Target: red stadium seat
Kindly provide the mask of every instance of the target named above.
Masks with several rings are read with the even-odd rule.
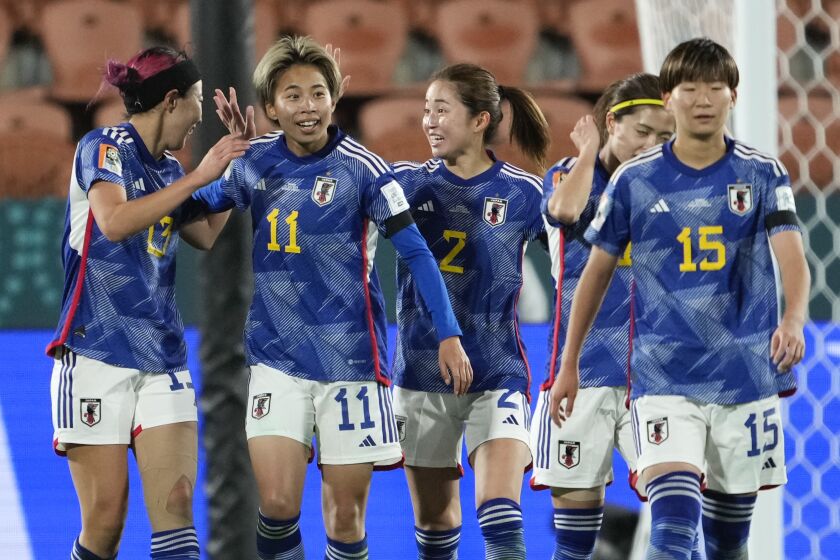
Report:
[[[581,64],[582,75],[578,87],[583,91],[600,93],[609,83],[633,73],[642,71],[642,56],[634,3],[623,0],[588,0],[584,2],[574,2],[569,9],[569,20],[572,42]]]
[[[102,70],[108,57],[124,61],[138,52],[142,46],[140,15],[133,5],[113,2],[106,0],[57,0],[45,6],[43,16],[43,40],[53,73],[53,82],[50,93],[55,99],[66,102],[87,102],[96,94],[102,81]]]
[[[379,2],[372,0],[323,0],[309,6],[305,16],[303,31],[322,44],[330,43],[341,50],[341,74],[352,76],[350,94],[375,94],[390,90],[395,69],[406,43],[408,22],[401,5],[395,2]]]
[[[56,135],[38,130],[21,131],[0,133],[0,169],[2,169],[2,181],[0,181],[0,198],[40,198],[46,196],[64,197],[67,193],[73,164],[74,146],[67,140]]]
[[[437,14],[438,37],[445,58],[449,63],[466,62],[478,64],[493,72],[500,84],[515,85],[522,83],[526,68],[536,46],[539,27],[536,10],[532,3],[501,0],[453,0],[440,4]]]
[[[389,161],[409,160],[414,161],[425,161],[431,157],[430,147],[421,127],[424,104],[422,97],[384,97],[365,103],[359,114],[359,125],[362,139],[367,148]]]
[[[28,97],[17,95],[1,95],[0,100],[0,134],[22,131],[37,130],[63,138],[69,141],[72,137],[72,122],[70,116],[64,108],[51,102],[33,97]]]
[[[551,165],[562,157],[577,155],[578,150],[574,145],[569,136],[579,118],[592,112],[593,106],[580,98],[563,96],[543,95],[534,96],[548,122],[551,134],[551,142],[546,159],[546,165]],[[505,116],[494,145],[494,151],[498,158],[511,163],[529,172],[541,175],[545,172],[539,168],[519,150],[518,146],[509,142],[510,116],[509,106],[505,103],[503,110]]]

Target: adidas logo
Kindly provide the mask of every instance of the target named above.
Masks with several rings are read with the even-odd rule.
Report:
[[[470,213],[470,210],[462,204],[459,204],[448,210],[453,213],[468,214]]]
[[[372,447],[376,446],[376,444],[372,437],[369,435],[365,437],[365,438],[359,445],[358,447]]]
[[[416,209],[420,211],[430,212],[434,212],[434,206],[432,202],[433,201],[428,201],[423,204]]]
[[[502,423],[507,424],[519,425],[519,423],[516,418],[512,413],[511,415],[506,418]]]
[[[777,468],[775,467],[777,466],[772,457],[765,462],[762,468],[762,470]]]
[[[140,178],[132,183],[133,188],[136,190],[141,191],[146,191],[145,187],[144,182],[142,178]]]
[[[650,208],[649,213],[664,213],[671,212],[667,204],[664,199],[660,198],[653,207]]]
[[[254,190],[260,190],[265,191],[266,189],[265,179],[260,179],[256,185]]]

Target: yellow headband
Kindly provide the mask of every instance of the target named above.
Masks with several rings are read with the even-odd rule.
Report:
[[[618,103],[611,108],[608,112],[614,113],[622,109],[639,105],[649,105],[664,106],[664,102],[660,99],[644,98],[640,99],[633,99]]]

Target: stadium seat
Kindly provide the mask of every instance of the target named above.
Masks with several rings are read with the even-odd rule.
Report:
[[[74,153],[74,146],[69,141],[50,133],[39,130],[0,132],[0,167],[4,179],[0,183],[0,198],[38,198],[46,196],[66,196],[70,179]]]
[[[805,108],[800,108],[799,101],[795,95],[784,95],[779,98],[780,128],[780,145],[784,146],[788,127],[793,147],[783,152],[779,157],[790,174],[793,185],[806,181],[811,185],[820,189],[837,188],[838,180],[834,173],[833,162],[840,153],[840,124],[839,111],[833,107],[833,100],[827,93],[818,91],[808,96]],[[821,144],[821,131],[824,131],[825,144]]]
[[[581,91],[599,93],[610,83],[633,73],[642,71],[642,56],[634,3],[623,0],[589,0],[585,2],[574,2],[569,9],[569,20],[571,39],[580,61],[582,73],[578,87]]]
[[[402,54],[407,38],[407,17],[400,4],[395,2],[379,2],[372,0],[323,0],[309,6],[305,15],[303,31],[322,44],[329,43],[342,50],[340,60],[342,74],[352,76],[349,95],[370,95],[384,92],[392,89],[392,79],[396,65]]]
[[[574,145],[569,136],[579,118],[592,112],[593,106],[588,102],[576,97],[550,95],[542,94],[535,97],[537,103],[540,107],[548,122],[551,134],[551,142],[546,159],[546,164],[550,166],[562,157],[577,155],[578,150]],[[493,149],[498,158],[511,163],[529,172],[541,175],[545,172],[539,169],[519,150],[518,146],[509,142],[510,118],[509,106],[505,103],[503,110],[505,116],[494,143]]]
[[[87,102],[96,94],[102,81],[102,70],[108,57],[124,61],[138,52],[142,46],[142,37],[140,15],[133,5],[113,2],[106,0],[57,0],[45,6],[43,16],[43,40],[53,73],[53,83],[50,90],[51,97],[64,102]]]
[[[431,157],[430,147],[421,127],[423,114],[424,103],[421,97],[398,97],[384,97],[367,102],[362,108],[359,114],[359,125],[361,137],[365,146],[388,161],[408,160],[413,161],[425,161]]]
[[[64,108],[51,102],[33,97],[28,97],[17,95],[1,95],[0,100],[0,134],[20,131],[37,130],[56,135],[69,141],[72,137],[72,122],[70,116]]]
[[[533,4],[527,2],[500,0],[451,0],[439,5],[437,12],[438,37],[444,56],[449,63],[468,62],[478,64],[490,70],[502,85],[521,84],[530,59],[536,46],[539,27],[536,10]]]

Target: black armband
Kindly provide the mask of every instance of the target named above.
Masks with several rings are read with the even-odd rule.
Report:
[[[798,226],[798,221],[795,211],[783,210],[781,211],[777,211],[770,214],[765,218],[765,228],[769,231],[777,226],[790,225]]]
[[[389,238],[396,233],[414,223],[412,216],[409,210],[406,210],[388,219],[384,223],[385,233],[385,237]]]

